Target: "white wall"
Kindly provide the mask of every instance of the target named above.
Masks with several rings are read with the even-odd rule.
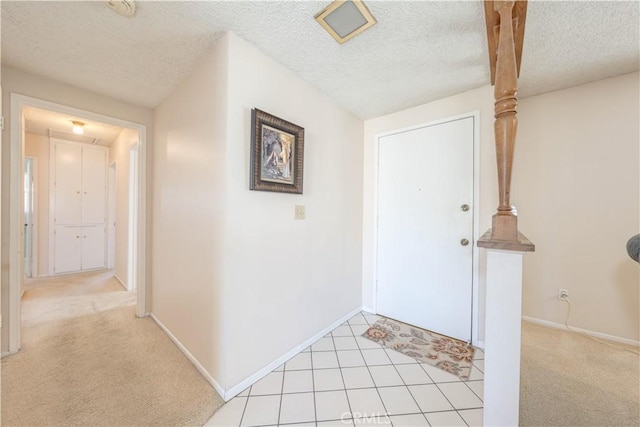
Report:
[[[228,323],[228,347],[225,384],[234,385],[320,331],[361,304],[362,140],[363,122],[334,103],[316,89],[236,36],[229,34],[228,146],[226,155],[227,175],[227,203],[225,255],[225,319]],[[249,191],[251,110],[255,107],[305,128],[304,177],[304,195]],[[306,221],[294,220],[294,205],[306,205]]]
[[[2,109],[5,121],[5,128],[2,134],[2,231],[2,278],[1,295],[3,319],[2,337],[1,344],[2,351],[6,351],[8,347],[8,335],[10,318],[9,305],[9,211],[10,167],[9,163],[11,158],[10,147],[11,122],[10,99],[12,93],[20,94],[53,102],[145,125],[147,126],[147,150],[148,160],[152,157],[153,140],[152,129],[152,111],[146,108],[140,107],[102,95],[21,71],[12,67],[2,66],[1,74],[2,96]],[[153,162],[149,161],[147,167],[147,183],[149,190],[147,204],[151,205],[150,199],[152,193],[149,188]],[[149,218],[152,214],[148,211],[147,228],[151,223]],[[147,258],[147,272],[150,268],[149,262]],[[147,276],[148,282],[151,277]]]
[[[216,380],[222,374],[221,353],[228,351],[222,344],[223,308],[221,274],[223,267],[225,198],[224,189],[224,171],[227,167],[224,153],[226,148],[227,46],[225,42],[219,42],[194,70],[154,111],[155,134],[153,199],[152,254],[152,273],[153,277],[152,312],[164,324]]]
[[[129,286],[128,279],[129,225],[129,185],[130,149],[138,143],[138,132],[131,129],[124,129],[113,142],[109,149],[109,165],[116,161],[116,190],[115,195],[116,211],[115,220],[116,224],[115,237],[115,252],[114,273],[125,286]]]
[[[37,254],[37,271],[34,271],[34,277],[43,276],[48,276],[49,270],[49,162],[50,154],[49,137],[25,132],[25,156],[34,157],[37,161],[35,193],[36,193],[35,208],[36,216],[34,250]]]
[[[361,304],[362,121],[335,104],[317,90],[234,35],[227,34],[189,77],[154,111],[156,147],[155,154],[153,240],[153,312],[199,361],[224,390],[228,390],[294,348]],[[249,191],[251,109],[256,107],[305,127],[304,195]],[[295,204],[306,205],[307,220],[294,221]]]
[[[568,288],[572,304],[570,324],[576,327],[637,341],[639,337],[640,267],[626,255],[626,241],[640,231],[639,95],[639,74],[634,73],[525,99],[520,102],[517,156],[514,166],[513,197],[521,215],[520,227],[536,245],[536,252],[525,257],[523,300],[523,316],[564,324],[567,305],[557,299],[558,288]]]
[[[491,218],[497,207],[497,170],[495,156],[495,147],[493,135],[493,87],[487,86],[434,102],[373,119],[365,121],[364,136],[363,239],[362,284],[362,297],[364,307],[373,308],[375,256],[374,217],[376,213],[376,185],[377,145],[376,135],[399,129],[418,125],[479,110],[480,118],[479,188],[480,194],[478,203],[473,207],[479,211],[479,229],[476,234],[482,235],[491,225]],[[484,251],[480,251],[479,288],[479,339],[483,341],[484,313],[485,256]]]
[[[640,189],[638,72],[623,76],[519,100],[519,125],[516,143],[511,199],[519,211],[519,229],[536,244],[536,252],[525,256],[523,292],[523,315],[549,322],[563,324],[567,306],[556,299],[558,287],[569,288],[572,305],[571,324],[576,327],[638,341],[640,268],[626,256],[626,240],[640,231]],[[488,86],[448,98],[365,122],[363,246],[363,305],[371,307],[373,293],[375,252],[373,222],[375,211],[375,135],[475,110],[480,110],[480,235],[491,226],[491,218],[497,206],[497,181],[493,127],[493,88]],[[480,331],[482,340],[485,272],[484,251],[480,251]]]

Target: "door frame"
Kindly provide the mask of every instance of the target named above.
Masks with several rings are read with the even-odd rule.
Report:
[[[11,92],[10,99],[11,120],[10,139],[11,155],[9,164],[10,190],[9,222],[10,226],[9,235],[9,341],[8,354],[16,353],[21,347],[21,302],[23,267],[23,257],[22,230],[24,226],[22,207],[23,199],[21,185],[24,165],[22,160],[24,156],[23,118],[23,108],[28,106],[44,109],[127,128],[137,131],[139,148],[138,165],[139,176],[138,185],[138,217],[136,221],[138,226],[137,247],[135,248],[137,278],[137,302],[136,313],[138,317],[144,317],[149,315],[146,292],[146,178],[147,126],[69,106]]]
[[[135,220],[138,214],[138,205],[134,202],[138,199],[139,191],[138,185],[140,172],[139,167],[139,144],[134,144],[129,148],[128,201],[128,234],[127,238],[128,242],[128,252],[127,257],[128,261],[127,282],[127,290],[132,291],[136,289],[137,284],[135,279],[137,272],[137,266],[135,262],[136,253],[134,249],[138,244],[138,229],[139,225]]]
[[[36,250],[38,241],[38,199],[38,159],[37,157],[25,155],[23,158],[23,162],[30,158],[32,165],[32,173],[31,177],[33,181],[32,188],[32,197],[33,199],[31,208],[32,210],[32,219],[31,242],[31,271],[32,275],[31,278],[36,278],[39,276],[38,263],[38,251]]]
[[[378,206],[379,176],[379,149],[380,139],[387,136],[442,124],[467,118],[473,118],[473,191],[472,212],[473,216],[472,223],[473,230],[472,235],[473,240],[472,265],[472,289],[471,342],[477,346],[484,347],[484,343],[479,340],[480,309],[479,298],[479,250],[476,243],[479,238],[479,218],[480,206],[479,202],[480,164],[480,111],[474,111],[440,119],[376,134],[374,138],[374,160],[375,164],[374,171],[373,195],[375,210],[373,218],[373,244],[374,258],[372,275],[373,281],[372,307],[377,314],[378,250]]]
[[[117,207],[117,167],[118,169],[117,160],[109,162],[107,173],[108,190],[107,215],[107,260],[106,264],[108,269],[115,269],[115,237],[116,233],[115,226]]]

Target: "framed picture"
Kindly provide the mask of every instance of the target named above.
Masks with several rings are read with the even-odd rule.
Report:
[[[251,179],[250,186],[251,190],[280,192],[302,194],[303,190],[304,128],[257,109],[252,109],[251,155]]]

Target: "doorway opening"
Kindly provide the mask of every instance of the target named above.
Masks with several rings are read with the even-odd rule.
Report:
[[[111,267],[118,268],[118,252],[126,265],[120,276],[126,280],[125,289],[135,289],[136,313],[139,317],[148,315],[145,288],[145,244],[146,240],[144,224],[145,204],[146,126],[75,108],[17,94],[11,94],[10,225],[9,312],[8,320],[9,340],[8,354],[18,352],[21,342],[21,302],[25,275],[36,273],[39,278],[51,277],[58,280],[61,276],[55,269],[51,254],[57,250],[54,246],[64,230],[71,243],[68,247],[80,248],[80,265],[86,261],[87,268],[73,273],[99,274]],[[118,128],[123,132],[129,132],[129,145],[121,152],[129,162],[129,147],[135,145],[138,154],[135,160],[136,180],[126,179],[119,183],[117,173],[128,172],[131,168],[109,168],[108,157],[104,157],[103,205],[98,204],[89,209],[80,202],[80,224],[63,223],[56,218],[56,200],[65,198],[40,186],[35,201],[31,205],[31,213],[26,209],[35,192],[20,191],[25,176],[36,164],[24,163],[25,130],[29,130],[24,114],[31,110],[47,111],[57,117],[71,117],[89,123],[102,123],[105,127]],[[95,154],[100,143],[99,139],[84,135],[88,140],[73,139],[70,130],[64,133],[64,125],[50,126],[48,134],[44,139],[57,140],[69,147],[80,146],[80,157],[84,162],[87,158],[81,156],[85,149]],[[47,215],[48,230],[42,230],[43,217],[37,220],[39,210],[44,204],[37,201],[45,193],[50,196],[51,210]],[[26,259],[30,257],[32,266],[38,252],[49,250],[49,257],[38,257],[38,264],[48,263],[47,268],[37,267],[29,270]],[[123,226],[131,220],[133,226],[123,230],[124,237],[118,245],[118,217],[124,217]],[[75,192],[82,200],[97,191],[95,185],[88,190],[80,187]],[[54,166],[49,168],[48,178],[55,186],[56,178]],[[136,197],[131,202],[129,186],[132,182],[136,187],[135,191]],[[84,168],[93,174],[84,175],[82,180],[95,175],[95,167]],[[41,160],[38,167],[49,166],[52,158],[50,151],[47,163]],[[81,251],[83,247],[93,249],[89,255]],[[127,237],[131,228],[135,234],[134,240]],[[38,229],[40,238],[37,245],[32,237],[38,235]],[[124,213],[119,213],[118,209],[127,209]],[[31,231],[25,224],[32,224]],[[48,235],[50,242],[43,242]],[[126,203],[119,203],[122,198]]]

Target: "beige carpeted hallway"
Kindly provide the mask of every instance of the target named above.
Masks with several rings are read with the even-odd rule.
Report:
[[[2,426],[108,425],[112,426],[149,425],[201,425],[224,403],[210,385],[150,318],[136,318],[133,298],[107,273],[77,275],[70,280],[44,282],[31,284],[25,293],[23,309],[22,348],[20,353],[2,359]]]
[[[522,340],[520,413],[520,426],[640,426],[640,357],[630,352],[613,348],[590,339],[580,334],[546,327],[524,321]]]

